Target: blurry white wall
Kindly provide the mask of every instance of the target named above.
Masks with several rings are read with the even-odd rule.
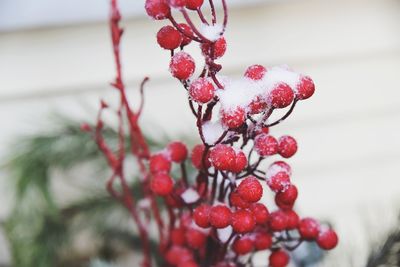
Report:
[[[257,63],[267,65],[286,64],[313,77],[318,89],[313,98],[298,105],[293,116],[272,132],[277,135],[290,134],[297,138],[300,146],[298,154],[291,160],[294,170],[294,180],[300,191],[298,203],[301,213],[333,221],[341,237],[340,247],[328,256],[325,266],[357,267],[363,265],[366,259],[370,240],[380,236],[396,221],[395,209],[399,208],[400,180],[398,169],[400,162],[400,25],[400,0],[294,0],[265,2],[252,6],[232,9],[227,37],[229,44],[228,52],[221,61],[224,66],[223,74],[241,75],[247,66]],[[9,30],[0,34],[0,157],[5,155],[7,146],[13,138],[45,129],[47,114],[56,111],[75,117],[92,120],[100,97],[109,97],[113,93],[108,84],[114,75],[108,28],[105,22],[87,24],[83,23],[63,27],[22,30]],[[127,30],[123,45],[124,72],[129,85],[134,91],[144,75],[152,77],[146,92],[146,110],[142,121],[146,129],[170,134],[195,134],[194,121],[185,101],[185,92],[168,74],[168,53],[160,49],[155,41],[155,34],[162,23],[139,16],[123,22]],[[4,184],[1,195],[0,218],[6,216],[11,196]],[[0,256],[7,260],[7,251],[0,246]],[[197,58],[200,54],[195,46],[189,49]],[[357,256],[350,265],[349,258],[352,254]]]

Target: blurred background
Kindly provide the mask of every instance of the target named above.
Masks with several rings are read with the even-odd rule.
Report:
[[[249,65],[258,64],[269,66],[285,64],[312,77],[317,85],[316,93],[310,100],[299,104],[291,117],[272,132],[277,135],[289,134],[297,138],[300,152],[290,161],[294,170],[294,180],[300,191],[297,208],[302,215],[309,215],[331,222],[339,233],[341,241],[337,249],[312,266],[366,267],[368,261],[397,231],[400,206],[400,85],[400,0],[290,0],[228,1],[231,5],[229,27],[227,34],[228,50],[221,62],[224,66],[223,75],[240,76]],[[96,111],[100,98],[112,99],[113,91],[108,84],[113,79],[114,71],[107,20],[108,12],[108,0],[35,0],[0,0],[0,164],[0,219],[3,223],[0,236],[0,266],[19,266],[12,263],[16,256],[8,231],[15,222],[9,218],[15,214],[16,192],[13,172],[10,168],[10,160],[19,150],[20,139],[60,131],[65,125],[62,120],[51,118],[51,114],[61,114],[78,125],[80,121],[94,122]],[[124,73],[134,101],[138,86],[144,75],[151,78],[146,90],[146,102],[142,125],[155,141],[173,139],[177,136],[192,138],[196,132],[194,120],[185,100],[185,92],[168,73],[169,54],[158,47],[154,36],[164,22],[153,22],[144,15],[142,0],[123,0],[121,5],[126,31],[122,45]],[[48,185],[57,205],[66,205],[84,194],[90,172],[66,164],[63,168],[54,168],[45,175],[52,178]],[[75,241],[78,247],[86,247],[85,238]],[[198,48],[192,45],[189,51],[199,58]],[[398,266],[391,257],[392,263],[379,266]],[[398,246],[394,257],[399,259]],[[97,186],[102,186],[104,181],[100,179]],[[80,153],[79,145],[74,152]],[[55,135],[52,140],[63,137]]]

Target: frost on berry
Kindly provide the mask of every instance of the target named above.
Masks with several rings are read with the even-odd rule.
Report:
[[[270,156],[275,155],[278,151],[278,141],[272,136],[268,134],[259,134],[261,135],[257,135],[254,141],[254,147],[257,152],[260,156]]]
[[[212,149],[210,153],[210,159],[213,166],[218,170],[230,170],[235,163],[236,158],[236,154],[234,150],[231,146],[219,144],[213,148]]]
[[[245,121],[245,111],[243,108],[237,107],[237,108],[229,110],[222,110],[221,113],[221,118],[223,125],[227,126],[226,127],[231,129],[240,127]]]
[[[165,19],[169,16],[171,11],[169,6],[167,0],[146,0],[145,5],[145,9],[148,15],[152,18],[156,20],[161,20]]]
[[[199,78],[194,81],[191,84],[189,88],[189,94],[192,99],[197,102],[201,104],[204,104],[210,101],[214,98],[214,93],[215,89],[214,86],[208,79],[204,78]]]
[[[234,172],[235,173],[239,173],[243,171],[246,167],[248,162],[245,153],[242,151],[236,151],[236,155],[235,160],[230,169],[230,171]]]
[[[204,0],[186,0],[186,7],[191,10],[196,10],[200,8],[203,4]]]
[[[297,143],[295,139],[293,137],[289,136],[283,136],[278,139],[279,144],[278,151],[281,156],[285,158],[289,158],[293,156],[297,151]]]
[[[249,67],[248,67],[245,73],[245,77],[249,78],[250,79],[255,81],[263,79],[264,76],[267,71],[266,68],[261,65],[253,65]]]
[[[290,105],[292,102],[294,98],[294,94],[292,89],[288,84],[284,83],[279,83],[274,87],[269,96],[268,101],[274,108],[284,108]]]
[[[174,77],[180,80],[186,80],[190,78],[194,72],[195,70],[195,64],[194,60],[190,55],[185,52],[178,52],[171,58],[170,65],[170,71],[173,76]]]
[[[255,177],[251,176],[243,180],[239,185],[237,189],[237,190],[239,194],[242,199],[248,202],[256,202],[260,200],[262,196],[263,192],[263,189],[259,181]]]
[[[182,41],[182,37],[180,32],[173,27],[171,26],[165,26],[161,28],[157,34],[157,41],[160,46],[165,49],[169,50],[173,50],[177,48],[181,45]]]
[[[300,81],[297,86],[296,97],[301,100],[304,100],[309,98],[314,94],[315,90],[315,86],[313,81],[310,77],[306,76],[302,76],[304,77],[301,77]]]

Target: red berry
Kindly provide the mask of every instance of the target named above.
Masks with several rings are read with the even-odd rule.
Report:
[[[286,205],[293,206],[296,200],[298,195],[298,191],[296,186],[294,185],[289,185],[289,187],[284,191],[276,193],[275,200],[278,205],[278,202],[283,204]]]
[[[193,32],[190,26],[184,23],[180,23],[179,25],[181,30],[186,34],[182,34],[182,39],[181,46],[185,46],[191,43],[192,39],[189,37],[193,37]]]
[[[242,199],[238,192],[237,191],[233,191],[230,195],[230,204],[235,207],[244,208],[248,208],[250,207],[250,203]]]
[[[243,210],[238,210],[232,214],[232,227],[235,232],[240,233],[246,233],[250,232],[255,229],[256,222],[252,212],[242,209]]]
[[[168,0],[170,6],[176,8],[181,8],[185,6],[186,4],[186,0]]]
[[[187,157],[188,153],[188,151],[186,145],[181,142],[176,141],[178,142],[173,142],[168,145],[167,148],[169,152],[171,160],[174,162],[179,163],[183,162]]]
[[[179,31],[177,30],[173,27],[168,25],[161,28],[157,34],[157,41],[160,46],[165,49],[169,50],[173,50],[179,47],[182,41],[182,37]]]
[[[172,244],[177,245],[183,246],[185,243],[185,230],[182,228],[173,228],[170,233],[170,237]]]
[[[164,173],[157,173],[159,174],[155,174],[151,181],[150,187],[153,192],[158,195],[163,196],[169,195],[172,191],[174,182],[170,176]]]
[[[191,10],[195,10],[201,7],[204,1],[205,0],[186,0],[186,7]]]
[[[206,228],[210,227],[210,223],[209,219],[211,207],[209,205],[203,204],[202,204],[195,209],[193,213],[193,218],[195,222],[199,227]]]
[[[298,229],[300,235],[302,239],[310,241],[313,240],[317,239],[318,236],[320,231],[320,225],[315,219],[311,218],[304,218],[299,222]]]
[[[269,212],[267,208],[264,204],[258,203],[253,203],[250,208],[252,212],[257,224],[261,225],[267,223],[267,222],[269,218]]]
[[[256,250],[264,250],[269,249],[272,245],[273,242],[272,237],[269,233],[261,232],[260,232],[255,235],[254,242]]]
[[[338,237],[336,233],[336,232],[331,229],[323,229],[319,234],[317,240],[316,240],[319,247],[325,250],[330,250],[336,247],[338,243]]]
[[[300,219],[296,212],[292,210],[286,210],[284,211],[287,217],[287,229],[289,230],[296,229],[298,226]]]
[[[193,255],[191,251],[188,249],[183,247],[177,246],[173,246],[167,251],[166,256],[166,261],[171,264],[174,265],[176,265],[180,263],[181,261],[186,260],[191,260],[193,259]]]
[[[307,99],[311,97],[314,94],[315,90],[315,86],[313,81],[310,77],[306,76],[305,76],[300,79],[300,83],[297,86],[297,88],[296,97],[301,100]]]
[[[170,8],[166,0],[146,0],[145,5],[145,9],[148,15],[154,19],[157,20],[161,20],[165,19],[170,16],[170,12],[171,12]]]
[[[259,80],[263,79],[264,76],[267,71],[266,68],[260,65],[253,65],[249,67],[248,67],[245,73],[245,77],[246,77],[252,80]]]
[[[256,151],[259,155],[263,157],[266,156],[271,156],[277,153],[278,151],[278,141],[272,136],[268,134],[260,134],[255,137],[254,143],[254,147]]]
[[[288,265],[290,259],[289,256],[286,251],[280,250],[276,250],[278,251],[273,251],[269,257],[269,266],[274,267],[284,267]]]
[[[236,155],[234,164],[231,166],[230,171],[234,172],[235,173],[239,173],[245,169],[247,165],[248,162],[246,156],[243,152],[244,151],[236,151]]]
[[[194,147],[191,154],[191,159],[193,166],[197,168],[197,169],[201,169],[204,167],[209,168],[211,165],[208,152],[203,161],[203,155],[205,150],[205,146],[201,144],[199,144]],[[205,166],[202,165],[205,164]]]
[[[170,65],[170,71],[173,76],[174,77],[181,80],[185,80],[191,77],[194,72],[195,68],[195,64],[194,60],[190,55],[185,52],[182,51],[177,53],[171,58]]]
[[[258,114],[262,112],[267,108],[267,104],[266,101],[259,96],[257,96],[249,105],[249,109],[250,109],[249,113],[252,114]]]
[[[268,96],[269,102],[274,108],[284,108],[290,105],[294,99],[294,95],[293,91],[291,87],[285,83],[281,83],[275,86],[275,87]]]
[[[197,102],[201,104],[205,104],[213,99],[215,94],[214,95],[215,90],[214,85],[206,78],[199,78],[197,79],[191,83],[189,90],[189,94],[192,99]]]
[[[288,189],[290,185],[290,179],[289,175],[285,172],[283,171],[279,171],[279,172],[272,176],[268,178],[268,174],[267,177],[267,184],[273,192],[282,192]]]
[[[297,151],[297,143],[295,139],[293,137],[289,136],[283,136],[279,138],[279,146],[278,151],[281,156],[285,158],[289,158],[293,156]]]
[[[238,108],[231,110],[221,110],[221,118],[223,125],[231,129],[240,127],[245,121],[245,115],[246,117],[245,111],[243,108],[239,107]]]
[[[199,265],[192,260],[188,260],[190,261],[186,261],[179,263],[180,264],[176,267],[198,267]]]
[[[267,127],[258,127],[254,129],[254,133],[256,136],[264,133],[267,134],[269,133],[269,128]]]
[[[220,144],[218,144],[211,150],[210,155],[210,159],[213,166],[218,170],[230,170],[235,163],[236,155],[234,150],[231,146]]]
[[[246,237],[241,237],[243,238],[237,238],[232,245],[232,248],[235,253],[239,255],[244,255],[250,252],[254,249],[254,243],[250,238]]]
[[[246,178],[238,185],[237,191],[242,199],[248,202],[256,202],[260,200],[263,194],[263,190],[262,186],[256,177],[250,176]]]
[[[213,227],[218,228],[224,228],[231,224],[232,211],[226,206],[222,205],[218,205],[211,208],[209,217],[210,223]]]
[[[290,165],[283,161],[277,161],[273,163],[269,166],[269,167],[267,175],[270,174],[268,178],[280,171],[282,171],[286,172],[290,177],[292,173]]]
[[[286,215],[283,211],[279,210],[277,211],[275,211],[270,214],[269,225],[271,230],[275,232],[284,230],[287,228],[288,220],[288,219]]]
[[[201,44],[201,46],[202,52],[204,56],[209,56],[213,58],[213,59],[217,59],[221,57],[225,54],[227,46],[227,45],[226,41],[224,37],[221,37],[214,43],[205,43]],[[214,51],[212,51],[212,48],[213,44],[214,44]],[[213,55],[210,54],[214,53],[213,54]]]
[[[165,155],[161,154],[156,154],[152,156],[151,155],[149,162],[149,166],[151,173],[169,172],[171,168],[171,163],[170,161]]]
[[[194,249],[198,249],[204,246],[207,238],[207,236],[205,233],[198,230],[197,229],[189,228],[186,232],[186,242],[188,245],[189,246]]]

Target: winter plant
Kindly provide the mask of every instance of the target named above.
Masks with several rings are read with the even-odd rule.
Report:
[[[130,104],[122,75],[120,51],[120,42],[123,31],[119,24],[121,19],[117,0],[111,0],[110,24],[116,69],[116,77],[112,85],[119,93],[120,104],[116,112],[119,122],[119,134],[118,149],[113,149],[104,139],[102,133],[103,124],[102,113],[109,105],[102,100],[96,126],[82,125],[84,130],[92,133],[112,172],[107,184],[108,192],[128,210],[137,227],[143,250],[142,267],[152,266],[152,256],[155,252],[150,249],[149,235],[153,230],[150,225],[154,221],[157,229],[159,253],[167,266],[189,267],[202,266],[228,267],[239,266],[253,266],[253,255],[260,251],[269,251],[269,259],[265,258],[264,266],[283,267],[290,262],[290,252],[298,247],[303,241],[314,241],[324,250],[334,249],[338,241],[337,235],[329,226],[323,225],[313,218],[300,218],[293,209],[298,193],[297,187],[291,182],[292,168],[284,161],[271,162],[268,168],[263,169],[261,163],[276,155],[286,159],[291,157],[297,152],[297,141],[292,137],[287,135],[276,138],[269,133],[271,127],[278,125],[291,114],[296,104],[311,97],[315,89],[311,78],[295,72],[287,67],[266,67],[259,65],[249,66],[241,79],[233,79],[219,75],[223,67],[215,61],[224,55],[227,45],[224,35],[228,21],[228,10],[226,2],[222,0],[223,14],[220,24],[213,0],[209,0],[210,19],[202,12],[203,0],[145,0],[145,10],[153,20],[169,20],[171,25],[162,27],[157,34],[157,43],[171,54],[169,69],[172,76],[179,80],[188,94],[189,106],[195,118],[201,142],[189,151],[185,144],[179,141],[173,142],[160,151],[151,151],[142,133],[139,121],[143,107],[143,89],[147,78],[142,82],[140,106],[135,110]],[[130,147],[129,153],[135,157],[140,175],[141,195],[134,195],[126,178],[126,146]],[[202,69],[195,75],[196,68],[199,64],[184,49],[193,42],[199,44],[204,60]],[[268,207],[261,201],[265,188],[269,188],[275,196],[276,207]],[[275,121],[269,121],[275,110],[289,109],[281,118]],[[189,178],[186,170],[190,164],[198,170],[194,179]],[[171,167],[180,168],[180,174],[172,178]],[[179,23],[175,17],[179,12],[184,23]],[[130,134],[129,145],[125,139],[125,130]],[[197,16],[201,23],[195,23],[192,16]]]

